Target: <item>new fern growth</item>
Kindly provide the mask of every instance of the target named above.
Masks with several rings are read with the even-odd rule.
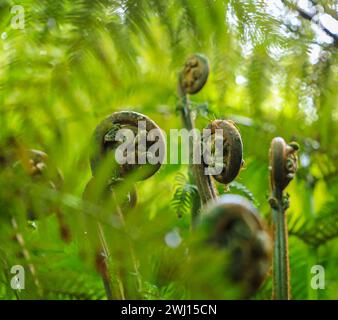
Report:
[[[234,282],[240,283],[242,288],[241,298],[246,298],[256,291],[265,278],[270,266],[270,258],[271,244],[270,239],[257,212],[251,204],[242,197],[230,195],[219,198],[211,177],[220,183],[227,185],[235,179],[243,164],[243,146],[241,136],[233,122],[225,120],[214,120],[207,127],[209,135],[203,135],[203,144],[210,147],[206,150],[215,153],[219,147],[222,152],[221,164],[206,158],[210,153],[203,152],[203,160],[201,164],[193,164],[194,156],[190,148],[190,163],[201,201],[205,206],[198,230],[206,229],[207,243],[211,243],[222,249],[226,248],[229,252],[229,260],[226,269],[227,276]],[[178,91],[181,104],[181,112],[184,125],[188,130],[194,130],[194,125],[188,95],[200,91],[208,79],[209,67],[207,59],[200,55],[193,55],[187,61],[179,76],[179,86]],[[218,174],[211,176],[205,170],[209,166],[221,169]],[[182,195],[186,195],[185,188],[177,189]],[[217,141],[219,132],[222,132],[221,140]],[[190,199],[192,195],[188,194]]]
[[[236,178],[241,168],[243,162],[242,155],[243,146],[239,131],[231,121],[223,120],[215,120],[210,123],[206,129],[210,129],[210,136],[203,136],[203,145],[209,142],[209,146],[214,152],[217,147],[216,145],[217,135],[215,134],[218,129],[222,130],[223,139],[222,146],[223,157],[221,163],[214,163],[211,165],[221,167],[221,173],[213,176],[214,179],[223,184],[227,184]],[[180,109],[184,127],[194,133],[193,129],[195,128],[194,121],[191,113],[191,109],[188,94],[194,94],[200,91],[206,83],[209,73],[209,64],[207,59],[203,56],[199,54],[195,54],[187,59],[183,69],[179,74],[178,83],[179,109]],[[197,186],[200,199],[203,205],[209,202],[217,199],[217,191],[212,180],[210,175],[205,173],[205,170],[208,166],[208,162],[203,151],[203,160],[201,164],[196,164],[194,160],[193,145],[194,141],[190,140],[189,151],[190,155],[191,170],[193,174],[194,182]],[[193,212],[192,224],[195,225],[200,215]]]
[[[102,121],[96,128],[93,137],[93,153],[90,160],[92,173],[93,176],[87,185],[83,195],[84,199],[101,202],[113,199],[115,206],[114,210],[120,220],[122,225],[125,226],[125,220],[123,211],[129,207],[135,207],[137,198],[135,185],[133,183],[122,200],[117,198],[117,191],[121,188],[126,179],[132,177],[133,181],[145,180],[149,178],[158,171],[162,163],[162,158],[155,164],[151,161],[156,157],[155,152],[150,148],[156,143],[160,143],[160,150],[165,150],[164,138],[157,124],[145,115],[136,112],[126,111],[123,111],[114,113]],[[126,291],[121,278],[122,270],[117,270],[115,274],[118,282],[117,295],[113,293],[112,285],[111,273],[109,269],[109,260],[110,256],[109,247],[105,236],[103,227],[99,221],[97,223],[97,231],[100,245],[96,250],[95,263],[97,271],[102,277],[108,300],[114,297],[122,299],[126,299]],[[128,129],[132,131],[135,136],[127,148],[129,152],[128,157],[133,158],[134,161],[127,161],[123,164],[116,162],[116,152],[118,147],[124,142],[117,137],[119,130]],[[138,264],[133,249],[130,243],[129,252],[132,258],[134,270],[133,271],[137,278],[138,286],[138,291],[142,292],[142,283],[138,268]],[[156,129],[157,135],[157,139],[146,139],[146,145],[140,145],[140,135],[149,134],[154,129]],[[96,200],[93,195],[102,180],[104,185],[102,194],[96,194]],[[140,122],[144,123],[144,129],[140,131]],[[102,179],[102,168],[106,170]],[[141,157],[144,161],[138,162]],[[104,167],[108,164],[108,168]]]
[[[286,300],[290,299],[290,279],[289,270],[288,247],[288,233],[286,221],[286,216],[285,212],[289,205],[288,195],[284,194],[284,190],[293,178],[297,169],[297,151],[299,148],[298,144],[294,143],[286,144],[283,138],[277,137],[272,140],[270,150],[270,177],[271,195],[269,202],[272,209],[273,223],[274,246],[273,265],[273,298],[276,299]]]
[[[217,130],[221,130],[223,137],[222,143],[223,159],[222,163],[219,164],[222,169],[221,173],[213,176],[214,179],[220,183],[224,184],[228,184],[234,180],[238,175],[243,163],[243,146],[241,136],[238,130],[232,121],[226,120],[213,120],[207,127],[207,129],[210,129],[211,135],[212,143],[211,147],[216,148],[215,143],[215,134]],[[209,137],[205,136],[203,137],[207,139]]]
[[[200,227],[205,233],[206,240],[208,244],[228,251],[228,260],[224,266],[225,274],[229,280],[240,288],[239,298],[245,299],[250,297],[260,286],[265,279],[270,267],[270,262],[272,247],[271,240],[267,232],[264,224],[257,211],[249,201],[241,196],[228,194],[221,196],[218,200],[207,207],[203,215]]]
[[[178,84],[179,108],[181,112],[182,119],[184,127],[190,131],[195,128],[194,120],[192,114],[188,94],[195,94],[201,90],[207,81],[209,73],[209,64],[207,59],[203,56],[199,54],[195,54],[188,58],[184,66],[183,70],[179,73]],[[202,203],[206,203],[211,200],[216,198],[216,191],[209,176],[204,174],[204,168],[203,164],[194,164],[193,161],[194,156],[193,151],[193,140],[189,140],[189,157],[194,179],[194,183],[196,183]]]
[[[49,207],[47,211],[41,203],[35,203],[34,195],[42,190],[58,190],[61,186],[63,179],[59,170],[50,165],[47,154],[41,151],[22,147],[19,143],[15,142],[15,147],[12,151],[12,154],[8,157],[9,165],[5,170],[14,181],[21,178],[20,184],[15,186],[16,193],[21,195],[22,200],[24,204],[24,216],[23,218],[17,213],[10,214],[10,224],[14,233],[14,239],[18,245],[20,252],[19,256],[23,258],[32,277],[32,281],[36,288],[37,297],[43,297],[44,290],[39,279],[37,270],[33,262],[22,231],[28,220],[37,220],[47,215],[55,213],[59,227],[60,236],[63,241],[68,242],[71,240],[71,235],[70,230],[58,205],[56,205],[54,201],[46,203]]]
[[[44,152],[39,150],[31,149],[29,150],[22,150],[19,152],[18,161],[14,166],[16,167],[21,166],[31,179],[31,183],[36,186],[39,185],[42,187],[50,188],[55,191],[61,189],[63,182],[63,176],[59,169],[55,167],[50,163],[48,155]],[[64,241],[68,243],[71,241],[71,232],[69,227],[66,223],[65,218],[60,209],[59,205],[51,204],[51,209],[47,211],[37,212],[32,201],[33,197],[28,199],[27,219],[35,220],[52,213],[55,213],[59,226],[60,237]]]

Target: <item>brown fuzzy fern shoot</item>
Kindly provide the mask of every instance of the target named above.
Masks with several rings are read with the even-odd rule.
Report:
[[[93,137],[93,152],[90,160],[92,173],[93,176],[87,185],[83,194],[84,200],[95,201],[101,202],[107,197],[113,199],[116,206],[116,212],[123,226],[125,225],[123,210],[131,207],[135,207],[137,199],[136,188],[132,185],[122,201],[117,201],[116,196],[116,192],[120,187],[125,179],[132,176],[133,181],[146,180],[156,173],[160,168],[163,159],[161,155],[157,164],[152,164],[148,161],[156,156],[151,147],[157,142],[165,155],[165,144],[163,136],[158,125],[148,117],[140,113],[129,111],[122,111],[113,113],[105,119],[96,127]],[[126,299],[126,293],[121,278],[122,270],[116,270],[116,276],[118,284],[117,293],[113,293],[108,262],[110,257],[109,247],[105,238],[103,227],[99,221],[97,223],[97,230],[99,241],[98,248],[96,248],[95,263],[97,271],[102,277],[108,300],[114,298],[122,299]],[[134,150],[135,164],[120,164],[116,161],[115,152],[121,143],[116,137],[117,132],[121,129],[129,129],[134,133],[135,137],[130,147]],[[109,173],[105,179],[104,189],[102,193],[98,198],[94,199],[93,195],[100,184],[100,180],[96,177],[103,173],[99,171],[108,159]],[[152,129],[156,129],[156,139],[148,140],[144,150],[138,146],[139,134],[148,134]],[[138,291],[142,292],[142,285],[134,252],[130,244],[129,251],[132,257],[134,272],[137,278],[138,286]],[[140,132],[138,127],[140,120],[145,124],[145,132]],[[138,163],[140,153],[146,157],[146,163]]]
[[[274,244],[273,267],[273,299],[286,300],[290,299],[290,278],[289,271],[288,248],[288,233],[286,221],[286,216],[285,212],[289,205],[288,194],[284,195],[284,190],[292,179],[294,178],[297,167],[297,152],[299,148],[298,144],[294,143],[286,144],[283,138],[277,137],[272,140],[270,150],[270,177],[271,195],[269,202],[272,209]]]
[[[207,166],[204,156],[201,164],[193,164],[193,141],[190,140],[189,148],[191,168],[195,182],[197,186],[201,201],[204,205],[209,202],[217,199],[217,191],[211,177],[220,183],[227,184],[236,178],[241,168],[243,162],[242,155],[243,146],[239,131],[231,121],[223,120],[213,120],[206,129],[211,129],[211,137],[202,137],[206,139],[211,138],[212,143],[211,148],[215,148],[215,129],[221,129],[223,133],[223,162],[220,164],[223,168],[220,174],[212,176],[205,173],[205,169]],[[189,100],[188,94],[194,94],[200,91],[206,83],[209,73],[209,64],[207,58],[200,54],[194,54],[187,59],[183,69],[179,74],[178,83],[179,109],[180,109],[184,127],[189,130],[193,130],[195,127]],[[194,226],[199,214],[193,213],[194,218],[192,222]]]
[[[272,247],[271,240],[263,222],[257,211],[249,201],[241,196],[228,194],[222,196],[214,203],[207,207],[202,217],[200,228],[205,231],[206,239],[208,243],[221,249],[226,249],[229,253],[229,261],[226,261],[224,268],[227,279],[240,288],[240,298],[244,299],[250,297],[260,286],[265,279],[270,267]]]

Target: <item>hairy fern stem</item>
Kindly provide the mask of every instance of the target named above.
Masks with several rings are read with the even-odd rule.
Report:
[[[273,264],[273,299],[282,300],[289,300],[291,296],[290,282],[289,265],[288,240],[288,230],[286,220],[286,211],[289,206],[288,194],[284,195],[284,190],[294,177],[297,169],[297,153],[299,146],[294,142],[287,145],[283,138],[277,137],[272,140],[270,148],[270,175],[271,195],[269,202],[272,210],[274,243]]]

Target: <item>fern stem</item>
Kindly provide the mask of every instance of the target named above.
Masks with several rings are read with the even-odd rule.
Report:
[[[184,77],[189,77],[188,73],[191,69],[187,71],[183,70],[179,76],[178,95],[180,100],[179,103],[179,108],[181,112],[182,121],[184,126],[187,130],[192,131],[195,127],[191,111],[188,93],[195,93],[202,89],[206,81],[208,73],[208,68],[207,61],[199,55],[195,55],[190,58],[187,63],[192,60],[197,70],[202,69],[200,70],[201,78],[205,79],[199,83],[200,79],[195,80],[196,84],[188,79],[184,79]],[[194,177],[195,182],[197,186],[200,198],[202,203],[205,204],[211,200],[216,199],[217,193],[215,188],[209,175],[204,174],[204,167],[203,163],[199,164],[194,164],[194,152],[193,139],[189,139],[189,157],[190,167]],[[199,210],[192,216],[193,224],[195,224],[195,220],[199,218]],[[188,74],[184,74],[185,71]],[[190,66],[185,65],[190,68]],[[183,81],[188,81],[187,83]]]
[[[96,221],[96,227],[94,244],[95,256],[95,266],[97,271],[100,275],[103,283],[107,299],[109,300],[118,299],[124,299],[124,289],[119,274],[116,274],[116,277],[118,285],[118,289],[113,288],[109,263],[108,262],[111,257],[110,251],[106,239],[103,227],[99,221]],[[94,196],[93,192],[97,187],[96,183],[96,179],[93,177],[87,184],[83,193],[83,199],[89,201],[96,203],[98,200],[97,195]],[[102,197],[102,195],[99,196]]]
[[[191,217],[191,230],[194,230],[197,225],[199,221],[201,206],[201,202],[199,194],[197,192],[192,194],[192,198]],[[190,182],[191,184],[195,184],[194,177],[193,179],[192,175],[188,175],[190,176]],[[189,167],[189,171],[191,171],[190,169]]]
[[[97,222],[98,232],[102,249],[103,254],[104,252],[104,257],[101,258],[102,267],[101,274],[102,279],[104,286],[106,294],[108,300],[113,300],[113,295],[112,290],[109,264],[108,262],[111,256],[109,248],[105,237],[103,228],[100,222]],[[125,296],[124,291],[123,284],[118,274],[116,275],[118,284],[119,294],[122,300],[125,300]]]
[[[295,175],[297,168],[297,156],[296,152],[300,147],[294,142],[287,145],[282,137],[277,137],[272,140],[270,148],[270,180],[272,196],[269,200],[272,210],[274,241],[273,268],[273,299],[286,300],[290,299],[290,285],[288,249],[288,231],[285,212],[289,205],[288,195],[284,195],[283,191]]]
[[[183,69],[179,75],[178,95],[180,99],[179,106],[184,127],[191,132],[193,138],[189,142],[189,157],[191,169],[196,183],[201,201],[203,205],[217,199],[218,195],[217,191],[213,183],[212,177],[217,181],[226,185],[236,178],[243,164],[243,147],[240,134],[233,122],[224,120],[215,120],[210,123],[206,129],[210,130],[210,136],[207,138],[203,135],[203,139],[211,139],[214,134],[215,139],[217,130],[223,131],[223,154],[222,161],[223,169],[218,175],[211,175],[206,172],[207,164],[203,161],[199,165],[197,160],[203,160],[201,159],[195,159],[195,148],[200,152],[196,154],[199,158],[202,154],[202,143],[195,138],[195,130],[194,121],[192,116],[188,94],[194,94],[200,91],[206,83],[209,72],[209,67],[207,59],[197,53],[187,60]],[[192,223],[195,224],[199,217],[199,210],[192,216]],[[196,141],[200,144],[196,146]]]
[[[274,247],[273,268],[274,290],[274,299],[281,300],[290,300],[290,289],[289,270],[288,247],[288,235],[285,212],[283,206],[283,192],[277,189],[274,193],[274,196],[278,203],[277,208],[272,210],[274,225]]]
[[[138,292],[142,292],[143,290],[142,280],[141,275],[139,271],[138,263],[134,250],[130,241],[128,241],[129,252],[131,256],[132,263],[137,282]],[[126,227],[126,225],[123,212],[121,206],[117,205],[116,204],[116,209],[121,221],[124,228]],[[114,191],[112,191],[113,197],[116,203],[117,203],[116,195]]]
[[[146,131],[148,132],[154,129],[160,132],[160,129],[156,123],[145,115],[136,112],[128,111],[121,111],[119,112],[115,112],[99,123],[95,129],[92,140],[93,142],[93,148],[90,161],[93,178],[91,179],[94,181],[95,177],[99,170],[102,160],[106,159],[107,154],[107,150],[115,149],[117,148],[115,136],[117,131],[118,130],[126,126],[135,128],[138,131],[140,121],[144,121],[146,125]],[[133,170],[137,170],[134,166],[124,165],[116,166],[112,172],[109,172],[113,175],[108,179],[112,182],[105,187],[107,187],[106,191],[109,191],[107,195],[115,201],[115,205],[114,209],[117,213],[124,228],[125,228],[125,222],[122,210],[117,201],[115,193],[112,187],[113,184],[121,180]],[[142,293],[142,281],[138,266],[138,263],[131,243],[128,239],[129,252],[131,256],[132,264],[136,275],[137,281],[138,291]],[[150,166],[151,170],[145,170],[143,174],[137,179],[142,180],[147,179],[157,172],[161,165],[163,158],[157,163]],[[117,274],[117,277],[122,299],[124,299],[126,295],[122,285],[120,269]],[[136,199],[134,190],[132,190],[130,194],[130,205],[134,207]],[[164,137],[160,133],[158,142],[161,143],[163,148],[165,148]],[[101,240],[102,245],[108,249],[107,243]],[[149,146],[147,144],[148,150],[147,152],[151,153]],[[106,283],[105,287],[109,288]],[[152,155],[155,156],[155,151]],[[100,234],[103,235],[103,230]]]

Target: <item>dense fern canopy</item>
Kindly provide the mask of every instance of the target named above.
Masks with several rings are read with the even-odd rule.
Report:
[[[0,299],[106,299],[105,289],[97,269],[95,227],[98,220],[105,235],[110,257],[113,286],[117,298],[164,299],[208,298],[236,298],[236,291],[223,279],[215,278],[218,264],[224,257],[213,252],[201,252],[199,256],[188,257],[194,250],[191,244],[190,215],[196,199],[197,189],[190,179],[187,165],[166,163],[152,178],[136,183],[137,205],[124,213],[124,226],[120,224],[113,209],[117,201],[122,204],[128,183],[116,190],[116,198],[98,202],[81,197],[91,174],[89,160],[92,134],[97,124],[108,115],[121,109],[140,112],[150,117],[169,135],[169,130],[183,127],[177,107],[177,76],[188,55],[198,51],[209,58],[210,76],[203,90],[190,98],[198,128],[204,128],[212,119],[229,119],[234,121],[242,136],[245,164],[236,180],[227,186],[217,185],[220,193],[230,192],[244,196],[256,206],[267,226],[271,225],[271,212],[269,204],[269,146],[273,137],[281,136],[287,141],[297,141],[300,146],[298,174],[288,187],[290,206],[287,212],[289,235],[291,290],[293,299],[338,299],[338,280],[336,271],[338,263],[338,152],[337,3],[332,0],[305,1],[213,0],[27,0],[18,1],[0,0]],[[14,155],[28,149],[37,149],[48,153],[52,176],[62,175],[64,181],[57,189],[43,183],[33,183],[20,168]],[[12,265],[24,265],[26,272],[25,290],[13,290],[10,285]],[[311,267],[321,265],[325,270],[325,289],[316,290],[311,287]],[[265,281],[251,299],[271,299],[271,272]],[[34,211],[38,219],[31,219],[29,211]]]

